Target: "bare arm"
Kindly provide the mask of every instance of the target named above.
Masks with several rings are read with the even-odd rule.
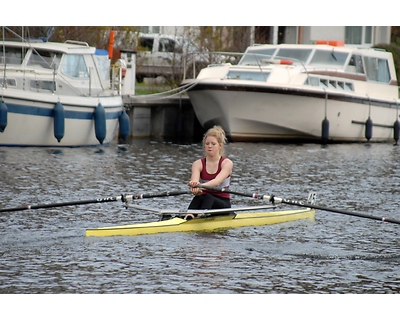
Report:
[[[189,184],[191,187],[195,187],[200,181],[200,177],[202,169],[202,163],[200,159],[197,159],[192,165],[192,171],[191,178]]]
[[[200,159],[197,159],[192,165],[192,171],[191,178],[189,184],[191,191],[194,195],[198,195],[201,194],[201,190],[198,188],[195,187],[200,183],[200,176],[202,169],[202,163]]]

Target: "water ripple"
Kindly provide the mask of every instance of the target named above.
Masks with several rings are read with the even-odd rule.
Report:
[[[132,237],[85,238],[85,228],[157,220],[157,214],[136,210],[128,210],[119,203],[105,203],[4,213],[0,217],[0,257],[2,265],[0,272],[0,293],[290,293],[399,293],[400,277],[397,272],[400,262],[400,229],[397,225],[335,213],[319,211],[314,221],[298,221],[286,224],[209,233],[182,233]],[[201,144],[183,145],[137,140],[121,149],[114,145],[102,148],[52,149],[28,148],[0,148],[0,195],[2,208],[41,203],[53,203],[120,195],[126,193],[158,192],[183,189],[190,177],[190,163],[202,155]],[[398,219],[400,172],[398,162],[400,149],[389,144],[377,144],[366,146],[362,144],[320,145],[285,145],[261,143],[236,143],[227,145],[227,153],[235,164],[231,188],[241,191],[274,194],[279,197],[304,200],[310,191],[317,191],[319,205]],[[183,196],[138,200],[139,204],[159,208],[186,209],[191,196]],[[251,205],[260,203],[254,199],[232,196],[233,205]]]

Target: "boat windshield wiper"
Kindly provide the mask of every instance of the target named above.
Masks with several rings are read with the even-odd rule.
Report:
[[[331,56],[332,54],[332,56],[335,60],[336,62],[337,60],[337,59],[334,52],[334,48],[332,48]]]

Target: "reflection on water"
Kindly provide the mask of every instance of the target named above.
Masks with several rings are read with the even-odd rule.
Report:
[[[264,227],[236,229],[213,233],[177,233],[131,237],[85,238],[85,229],[102,226],[156,220],[156,213],[125,209],[120,203],[115,202],[3,213],[0,217],[0,233],[1,249],[0,293],[398,293],[400,289],[400,245],[398,225],[328,212],[318,212],[315,221],[301,221]],[[177,144],[134,139],[129,145],[98,148],[0,148],[0,188],[1,208],[18,207],[22,205],[64,202],[112,196],[128,193],[160,192],[185,188],[190,176],[190,164],[203,154],[200,144]],[[227,155],[235,162],[231,188],[239,191],[271,194],[293,200],[305,200],[310,191],[317,192],[319,205],[399,219],[399,193],[400,177],[398,163],[400,148],[389,144],[346,144],[323,147],[315,144],[299,145],[287,145],[260,143],[233,143],[226,146]],[[190,201],[190,195],[138,200],[140,204],[162,209],[167,208],[185,209]],[[234,195],[231,203],[235,205],[252,205],[260,202]]]

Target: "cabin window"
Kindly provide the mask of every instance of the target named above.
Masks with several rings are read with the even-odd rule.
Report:
[[[276,50],[276,48],[272,48],[268,49],[249,49],[241,59],[238,64],[241,65],[259,65],[259,61],[262,59],[271,59],[272,56]]]
[[[17,87],[16,86],[16,80],[14,79],[6,78],[8,79],[0,78],[0,86],[4,87],[9,86]]]
[[[270,74],[269,72],[263,72],[265,73],[259,72],[251,72],[233,71],[229,71],[228,76],[227,74],[226,79],[233,79],[244,80],[259,81],[266,82]]]
[[[5,47],[6,48],[1,47],[0,52],[0,64],[4,65],[5,64],[18,65],[22,64],[24,58],[26,53],[25,50],[27,49],[23,48]]]
[[[332,88],[336,88],[337,86],[337,82],[333,80],[329,80],[329,87]]]
[[[331,66],[337,68],[343,68],[348,56],[348,53],[338,52],[334,50],[334,48],[331,50],[316,50],[309,64],[309,65],[314,66],[322,65],[327,66]]]
[[[364,74],[364,67],[362,57],[359,55],[352,55],[348,64],[346,68],[346,71],[354,73],[357,73]]]
[[[324,88],[328,88],[328,80],[326,79],[320,79],[320,86]]]
[[[354,88],[352,83],[350,83],[346,82],[345,85],[344,89],[346,90],[344,91],[354,91]]]
[[[308,78],[304,84],[307,85],[307,84],[313,86],[319,86],[319,78],[315,77],[308,77]]]
[[[373,57],[364,57],[365,61],[365,65],[367,77],[368,81],[369,80],[386,83],[390,83],[390,74],[389,70],[388,61],[385,59],[381,59]]]
[[[318,86],[324,88],[335,89],[347,91],[354,91],[353,84],[349,82],[337,81],[338,80],[329,79],[314,77],[310,76],[304,83],[304,85]]]
[[[56,89],[56,85],[54,81],[36,80],[30,80],[30,88],[36,90],[45,90],[54,92]]]
[[[62,64],[62,69],[61,69],[63,73],[74,78],[88,78],[88,72],[86,64],[82,55],[81,55],[67,54],[69,55],[65,55]]]
[[[59,58],[57,54],[58,53],[45,50],[33,50],[29,58],[27,65],[32,66],[40,66],[47,69],[57,69],[59,65],[60,61],[60,56]]]
[[[292,59],[299,60],[303,63],[306,63],[312,51],[311,49],[300,49],[284,48],[280,48],[275,57],[274,58],[282,59],[286,59],[288,58]]]

